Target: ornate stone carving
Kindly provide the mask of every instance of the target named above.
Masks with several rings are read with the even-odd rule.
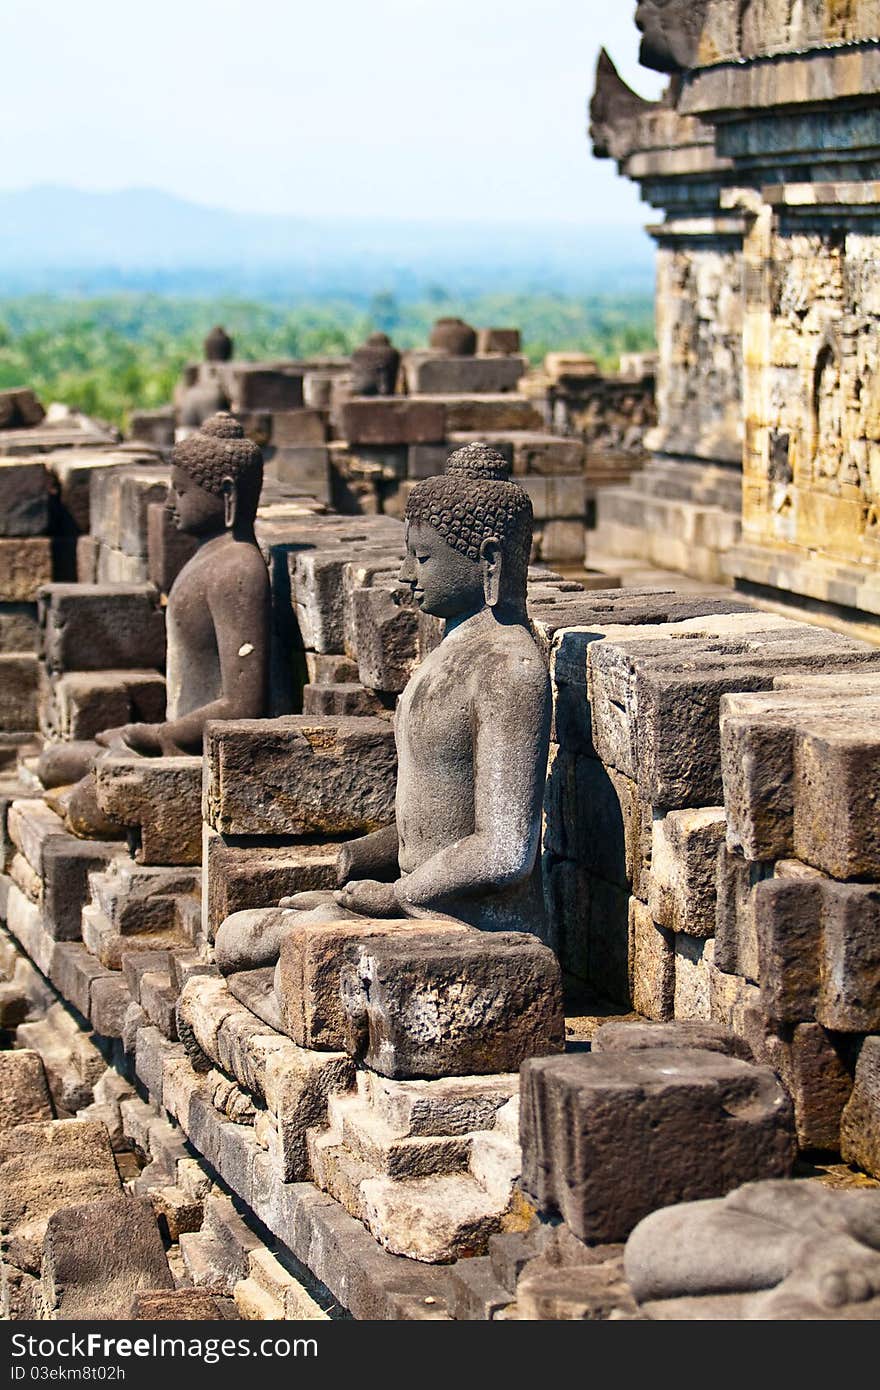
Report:
[[[680,73],[696,65],[700,40],[710,0],[639,0],[635,21],[643,36],[640,49],[640,61],[644,66],[664,73]]]
[[[590,123],[589,132],[595,157],[623,160],[636,148],[636,133],[641,116],[660,105],[643,99],[623,81],[604,47],[598,57],[594,91],[590,106]]]

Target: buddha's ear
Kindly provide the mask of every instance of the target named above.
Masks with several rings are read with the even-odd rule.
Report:
[[[493,608],[500,602],[502,567],[502,554],[500,542],[494,537],[484,539],[480,547],[480,559],[486,605]]]
[[[238,494],[237,483],[230,475],[223,477],[222,490],[224,501],[224,521],[226,529],[230,530],[234,527],[237,515],[238,501]]]

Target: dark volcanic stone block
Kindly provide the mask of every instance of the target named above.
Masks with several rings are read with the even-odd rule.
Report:
[[[379,718],[312,718],[296,716],[274,720],[235,721],[207,725],[206,762],[205,820],[220,833],[232,835],[284,835],[365,833],[393,823],[396,780],[396,754],[393,731],[388,722]]]
[[[596,1242],[622,1241],[642,1218],[660,1207],[683,1201],[723,1195],[745,1181],[788,1175],[795,1156],[794,1124],[791,1102],[772,1071],[733,1058],[694,1049],[658,1049],[528,1060],[522,1071],[521,1137],[523,1148],[523,1186],[546,1215],[561,1215],[579,1238]]]
[[[105,670],[165,668],[165,629],[163,612],[159,607],[157,590],[151,585],[52,584],[44,586],[39,595],[39,615],[43,636],[43,652],[49,670]]]
[[[564,1033],[560,970],[553,952],[525,933],[474,932],[380,937],[361,946],[356,964],[344,968],[340,983],[350,1022],[350,1049],[372,1069],[391,1078],[485,1075],[515,1071],[526,1057],[555,1053],[563,1047]]]

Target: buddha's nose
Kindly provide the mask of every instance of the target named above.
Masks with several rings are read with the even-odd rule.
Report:
[[[406,583],[414,587],[416,582],[416,570],[414,560],[412,556],[407,554],[402,563],[399,575],[400,582]]]

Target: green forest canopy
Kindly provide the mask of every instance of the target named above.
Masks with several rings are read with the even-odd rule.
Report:
[[[348,353],[376,328],[388,332],[401,349],[425,345],[432,322],[440,315],[456,313],[479,326],[520,327],[528,359],[537,364],[548,351],[577,350],[595,354],[604,370],[615,370],[621,352],[650,350],[654,344],[653,303],[648,295],[608,295],[578,298],[547,294],[498,295],[451,301],[439,287],[419,302],[402,302],[386,292],[368,300],[314,300],[286,305],[230,299],[200,299],[128,294],[84,299],[34,296],[0,299],[0,389],[30,385],[45,402],[55,400],[121,426],[132,409],[157,407],[169,402],[184,363],[201,357],[201,341],[212,324],[222,323],[234,338],[238,357],[252,360]]]

